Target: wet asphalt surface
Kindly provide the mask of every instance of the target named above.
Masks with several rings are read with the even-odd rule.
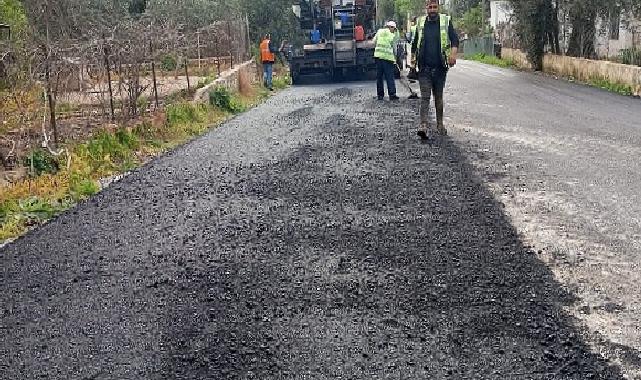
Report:
[[[618,379],[625,378],[620,365],[597,354],[590,344],[590,332],[570,310],[581,301],[518,229],[515,221],[486,178],[505,156],[500,144],[474,137],[466,118],[474,118],[475,107],[452,101],[451,136],[423,144],[415,135],[417,101],[404,100],[397,104],[373,100],[373,83],[357,83],[292,87],[197,140],[145,166],[83,204],[0,251],[2,270],[0,280],[0,379]],[[452,75],[451,91],[481,91]]]

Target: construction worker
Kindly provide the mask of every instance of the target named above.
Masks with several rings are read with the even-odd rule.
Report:
[[[273,69],[273,65],[275,61],[276,54],[278,50],[275,49],[272,43],[270,34],[266,34],[263,39],[260,45],[260,51],[261,59],[263,67],[263,85],[271,91],[273,91],[272,83]]]
[[[428,123],[428,113],[431,94],[434,94],[437,121],[437,131],[442,135],[447,134],[443,119],[443,95],[448,69],[456,64],[459,41],[458,36],[454,28],[449,15],[439,13],[439,0],[426,0],[426,7],[427,16],[422,16],[417,19],[417,27],[416,36],[413,40],[411,48],[413,64],[418,70],[418,76],[421,93],[420,110],[420,124],[417,134],[423,139],[427,139]]]
[[[394,21],[388,21],[384,28],[378,30],[373,40],[375,44],[375,49],[374,56],[377,67],[377,100],[384,100],[384,85],[383,78],[387,83],[388,96],[390,100],[398,100],[399,98],[396,94],[395,79],[394,77],[396,65],[396,46],[399,39],[399,35]]]
[[[409,41],[411,42],[415,39],[416,35],[417,23],[417,18],[415,15],[411,20],[410,33],[410,37]]]

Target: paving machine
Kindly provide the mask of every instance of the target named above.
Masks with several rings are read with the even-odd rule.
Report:
[[[349,74],[364,75],[375,71],[375,62],[373,57],[375,46],[372,39],[376,32],[376,0],[294,0],[292,8],[294,13],[298,19],[302,30],[305,34],[305,44],[301,47],[291,48],[287,55],[293,84],[300,83],[300,79],[306,75],[325,74],[335,79]]]

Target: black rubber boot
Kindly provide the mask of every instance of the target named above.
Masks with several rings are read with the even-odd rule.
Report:
[[[444,111],[443,97],[436,97],[435,100],[436,115],[437,121],[437,130],[439,134],[443,135],[447,135],[447,131],[444,125],[443,117]]]

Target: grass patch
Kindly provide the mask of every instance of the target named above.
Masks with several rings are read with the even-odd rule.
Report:
[[[272,78],[272,85],[274,89],[279,90],[280,90],[284,89],[288,87],[292,84],[291,77],[287,74],[286,74],[278,76]]]
[[[159,154],[204,133],[214,125],[219,124],[229,116],[254,106],[270,95],[262,89],[256,89],[245,94],[231,93],[225,89],[214,89],[210,95],[210,104],[194,104],[183,100],[183,93],[177,95],[161,112],[130,128],[121,127],[114,131],[101,130],[86,141],[65,147],[71,157],[63,155],[55,157],[43,150],[34,150],[21,164],[32,169],[33,176],[20,182],[0,188],[0,241],[17,237],[23,234],[29,227],[40,224],[84,199],[100,191],[98,179],[125,172],[142,164],[147,157]]]
[[[465,56],[465,59],[471,60],[500,67],[505,68],[511,68],[516,67],[515,63],[510,59],[502,59],[492,55],[487,55],[483,53],[479,53],[469,56]]]
[[[587,83],[589,85],[622,95],[629,96],[633,95],[634,92],[632,87],[625,84],[615,83],[603,78],[591,78]]]

